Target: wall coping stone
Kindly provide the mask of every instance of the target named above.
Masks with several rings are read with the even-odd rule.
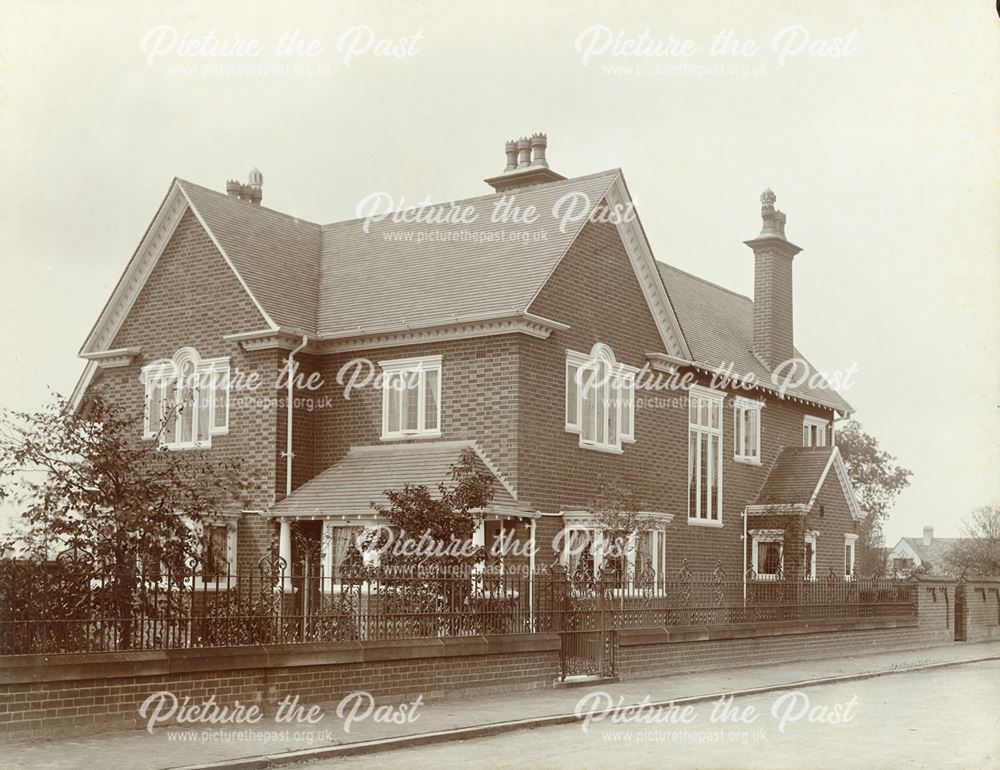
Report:
[[[846,631],[917,627],[918,617],[908,616],[892,616],[888,617],[816,619],[805,622],[792,621],[731,625],[709,625],[660,628],[619,629],[617,633],[620,645],[625,647],[655,644],[743,639],[748,638],[800,635]]]
[[[557,652],[561,649],[558,633],[538,633],[425,639],[361,641],[228,647],[88,653],[17,655],[0,657],[0,684],[13,684],[142,677],[215,671],[264,669],[416,659],[495,655],[512,653]]]

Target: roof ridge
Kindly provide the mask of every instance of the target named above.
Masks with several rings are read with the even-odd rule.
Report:
[[[508,194],[550,187],[557,185],[564,185],[570,182],[587,181],[601,177],[620,173],[620,169],[614,168],[581,176],[557,180],[541,184],[528,186],[502,192],[496,192],[465,198],[455,198],[445,201],[431,201],[430,206],[464,203],[482,202],[488,199],[501,197]],[[332,221],[319,226],[324,230],[337,226],[348,225],[357,222],[365,221],[368,217],[355,217],[348,219]],[[412,206],[398,208],[385,212],[385,216],[419,207],[420,203]]]
[[[253,210],[263,210],[279,216],[289,220],[296,224],[308,225],[322,230],[323,226],[319,223],[280,211],[261,204],[250,204]],[[206,192],[233,203],[242,205],[242,202],[233,200],[228,194],[219,191],[190,181],[176,176],[175,179],[179,184],[196,188],[201,191]]]
[[[697,275],[660,260],[656,260],[657,264],[668,268],[700,282],[726,292],[732,295],[748,301],[752,304],[754,299],[734,290],[703,278]]]

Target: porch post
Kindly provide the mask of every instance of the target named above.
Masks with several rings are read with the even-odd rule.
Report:
[[[478,522],[473,533],[473,544],[477,547],[485,547],[485,520],[483,519]],[[476,563],[473,567],[473,572],[477,573],[485,571],[485,560],[481,563]]]
[[[286,518],[282,518],[280,522],[279,545],[279,556],[285,561],[285,567],[282,584],[282,588],[286,591],[291,590],[292,553],[290,527],[290,521]]]
[[[323,520],[321,531],[321,590],[324,594],[332,592],[333,586],[333,539],[334,529],[330,520]]]

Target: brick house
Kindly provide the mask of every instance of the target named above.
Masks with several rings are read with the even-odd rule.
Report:
[[[833,439],[834,423],[852,409],[796,352],[792,333],[792,262],[799,249],[784,237],[785,217],[770,190],[761,195],[763,228],[747,245],[752,251],[755,276],[753,301],[654,259],[620,169],[568,179],[548,168],[544,135],[506,145],[507,168],[487,181],[494,192],[409,216],[384,216],[320,225],[262,207],[262,176],[254,169],[247,185],[230,181],[224,194],[176,178],[81,351],[87,367],[72,397],[77,409],[96,386],[143,417],[143,437],[175,450],[243,458],[253,483],[249,497],[208,524],[207,549],[238,573],[253,568],[273,536],[292,561],[292,526],[321,543],[320,568],[328,575],[342,561],[359,530],[379,523],[371,504],[407,482],[437,487],[461,452],[468,449],[496,479],[496,496],[479,537],[488,547],[504,532],[538,544],[532,567],[560,560],[572,568],[601,561],[603,535],[587,507],[607,482],[632,488],[655,527],[633,544],[628,563],[662,577],[683,567],[708,572],[720,562],[729,575],[852,575],[860,513]],[[809,380],[782,388],[773,375],[794,358]],[[586,531],[588,546],[576,553],[557,534]],[[281,376],[291,361],[297,368],[294,386]],[[345,384],[370,375],[373,381],[348,390]],[[183,385],[193,373],[204,386]]]

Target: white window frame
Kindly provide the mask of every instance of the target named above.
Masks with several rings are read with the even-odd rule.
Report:
[[[185,347],[177,351],[169,361],[158,360],[143,367],[144,403],[143,437],[147,439],[159,438],[159,445],[170,450],[211,448],[212,436],[227,435],[229,425],[230,385],[230,359],[226,357],[202,359],[195,348]],[[181,381],[181,373],[188,364],[192,365],[193,375],[199,387],[192,387],[193,395],[190,404],[191,414],[191,439],[187,441],[177,440],[182,434],[184,408],[179,407],[174,410],[174,440],[168,440],[162,424],[162,416],[169,404],[177,404],[184,385]],[[203,398],[208,398],[207,417],[210,426],[203,439],[199,439],[202,412],[200,405]],[[153,393],[159,391],[161,397],[156,411],[157,419],[153,420]],[[222,393],[221,404],[216,396],[217,391]],[[207,379],[209,386],[206,391],[202,385]],[[167,393],[172,394],[172,399],[168,401]]]
[[[565,378],[565,431],[579,435],[578,445],[583,448],[616,454],[623,454],[623,444],[635,442],[635,383],[638,370],[617,361],[611,348],[601,343],[596,343],[588,354],[570,350],[566,351]],[[594,438],[585,438],[584,408],[594,409]],[[590,373],[599,368],[604,368],[608,376],[597,379]],[[609,409],[614,411],[612,437],[608,419]],[[585,395],[588,389],[594,391],[594,397],[588,399]]]
[[[382,371],[382,403],[381,440],[386,441],[419,438],[436,438],[442,435],[441,425],[442,413],[442,355],[419,357],[378,362]],[[402,400],[406,388],[399,388],[392,384],[396,375],[403,377],[408,376],[417,376],[417,429],[409,430],[403,429]],[[427,375],[431,372],[436,372],[436,427],[427,429],[426,392]],[[400,399],[398,412],[400,421],[399,430],[390,430],[388,425],[390,397]]]
[[[818,531],[807,531],[804,536],[803,549],[807,543],[812,545],[812,554],[810,563],[805,565],[806,569],[806,579],[811,580],[816,580],[817,546]]]
[[[856,547],[858,538],[857,534],[848,533],[844,535],[844,576],[845,580],[850,580],[854,576],[856,568]],[[848,560],[848,550],[849,549],[850,557]]]
[[[762,414],[763,402],[742,398],[735,398],[733,406],[734,461],[754,465],[761,465]],[[745,414],[749,413],[751,423],[756,429],[751,435],[747,437]]]
[[[761,574],[760,569],[759,546],[763,544],[779,543],[779,573],[784,574],[784,530],[770,529],[762,530],[750,530],[752,546],[752,566],[755,579],[760,580],[775,580],[779,579],[779,574]]]
[[[605,548],[605,531],[601,524],[586,514],[584,518],[578,518],[565,522],[560,557],[560,564],[569,571],[572,578],[572,562],[570,551],[573,541],[572,532],[581,532],[588,533],[588,541],[584,548],[590,552],[597,572],[603,563]],[[656,581],[660,582],[666,580],[666,524],[661,528],[657,527],[640,533],[632,532],[629,536],[626,554],[627,574],[629,580],[634,580],[636,576],[637,545],[636,540],[637,536],[649,537],[651,542],[651,559]],[[577,561],[582,555],[582,551],[576,555]]]
[[[688,525],[723,527],[723,456],[724,400],[725,392],[693,384],[688,391],[688,473],[686,491],[688,506]],[[701,498],[701,471],[703,459],[702,445],[708,448],[709,462],[715,464],[714,473],[717,477],[717,491],[715,501],[710,493],[713,484],[708,484],[709,493],[703,502]],[[691,420],[692,403],[696,404],[696,412],[700,415],[703,402],[710,416],[707,425]],[[691,492],[692,479],[698,479],[698,493],[692,509]],[[711,414],[714,410],[718,417],[718,426],[712,426]],[[691,446],[693,436],[697,438],[695,451]],[[713,480],[715,476],[710,476],[709,481]]]
[[[809,447],[815,446],[819,447],[825,447],[828,443],[827,431],[830,423],[828,419],[807,415],[803,419],[803,432],[802,447]],[[812,441],[814,433],[820,439],[816,442]]]

